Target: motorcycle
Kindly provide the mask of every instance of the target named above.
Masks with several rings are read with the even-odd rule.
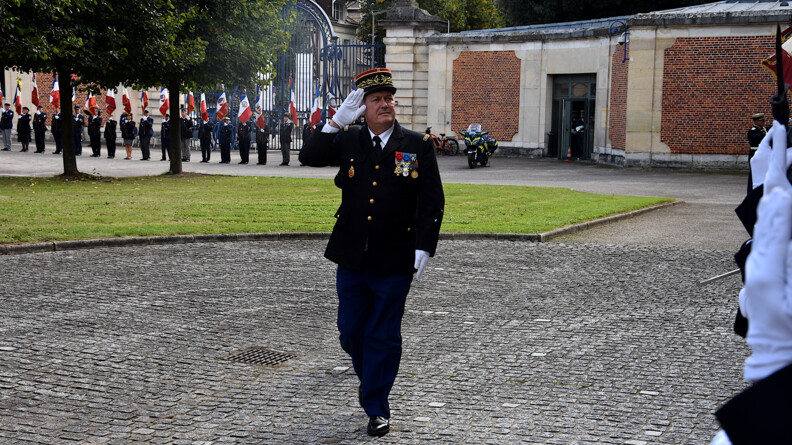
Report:
[[[477,162],[482,166],[486,166],[490,158],[497,148],[498,144],[497,140],[488,136],[488,131],[482,131],[481,124],[475,123],[469,125],[468,130],[460,132],[465,138],[466,151],[468,155],[468,164],[471,169],[475,168]]]

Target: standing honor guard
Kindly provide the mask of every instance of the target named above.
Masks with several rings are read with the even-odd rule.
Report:
[[[230,118],[227,116],[223,118],[223,123],[218,132],[218,138],[220,143],[221,157],[220,164],[226,164],[230,163],[230,158],[231,144],[233,140],[233,127],[230,123]]]
[[[763,113],[756,113],[752,115],[753,126],[747,131],[747,138],[750,146],[749,153],[749,166],[748,193],[750,193],[753,187],[752,186],[753,181],[752,176],[752,172],[750,166],[750,162],[763,138],[767,135],[767,129],[765,126],[765,117]]]
[[[31,139],[31,117],[29,113],[29,109],[26,107],[22,107],[22,112],[19,117],[17,123],[17,131],[18,139],[22,146],[21,152],[27,152],[28,150],[29,143]]]
[[[199,127],[199,138],[201,147],[202,157],[202,163],[209,163],[212,145],[213,127],[208,120],[204,120]]]
[[[133,113],[127,113],[126,119],[122,120],[121,125],[121,130],[123,142],[125,146],[126,154],[125,160],[130,160],[132,155],[132,146],[134,142],[134,139],[137,135],[137,129],[133,117]]]
[[[337,184],[342,190],[342,202],[335,216],[337,220],[325,251],[325,257],[338,264],[336,283],[339,303],[337,324],[341,346],[349,355],[359,381],[358,400],[368,416],[367,434],[380,437],[390,431],[388,397],[398,372],[402,349],[401,325],[406,299],[414,275],[420,280],[430,256],[434,256],[444,211],[444,196],[434,149],[428,136],[402,128],[396,120],[394,87],[390,70],[381,68],[360,73],[355,79],[357,89],[348,96],[330,122],[312,136],[299,155],[300,163],[310,166],[340,165],[341,174]],[[361,115],[365,116],[365,126],[349,126]]]
[[[181,117],[180,121],[181,129],[181,156],[183,162],[190,162],[191,155],[190,152],[190,144],[192,137],[192,128],[193,126],[191,118],[188,116],[185,108],[181,108]]]
[[[150,141],[154,134],[153,127],[153,118],[149,116],[149,111],[145,109],[144,116],[140,119],[139,130],[139,137],[142,156],[141,160],[150,160]]]
[[[51,126],[51,130],[55,144],[56,148],[54,154],[62,154],[62,132],[63,124],[60,111],[57,107],[52,117]]]
[[[169,113],[166,113],[163,121],[161,125],[160,137],[161,143],[161,148],[162,154],[161,161],[167,161],[168,157],[169,150],[170,134],[170,130]]]
[[[88,131],[90,143],[92,151],[91,157],[101,157],[101,139],[102,135],[101,131],[102,119],[100,116],[100,113],[97,108],[96,114],[91,116],[88,127]]]
[[[249,119],[245,122],[239,122],[237,132],[237,139],[238,141],[241,160],[239,164],[249,164],[249,155],[251,140],[251,135],[253,128]]]
[[[283,121],[280,128],[280,144],[282,155],[282,163],[279,165],[288,166],[290,161],[290,151],[292,139],[292,134],[294,126],[291,120],[291,116],[288,112],[283,115]]]
[[[81,156],[82,150],[82,141],[81,134],[83,126],[85,126],[85,117],[81,114],[79,105],[74,105],[73,124],[74,150],[76,156]]]
[[[114,119],[112,114],[109,114],[108,120],[105,125],[104,135],[107,147],[108,157],[110,159],[114,158],[116,148],[117,128],[117,121]]]
[[[262,127],[257,127],[256,136],[256,144],[257,148],[258,160],[257,165],[266,165],[267,159],[267,155],[269,136],[269,129],[266,123],[266,119],[261,118],[256,123],[262,125]]]
[[[11,136],[13,125],[13,119],[14,113],[11,108],[10,103],[4,103],[4,109],[0,118],[0,130],[3,134],[3,138],[4,146],[3,151],[11,151]]]
[[[45,134],[47,130],[46,124],[47,114],[43,110],[43,106],[39,105],[38,104],[36,113],[33,118],[33,128],[36,147],[35,153],[45,153]]]

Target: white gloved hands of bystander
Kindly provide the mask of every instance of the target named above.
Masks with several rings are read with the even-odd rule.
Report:
[[[366,110],[366,106],[362,104],[364,96],[364,91],[362,88],[358,88],[348,95],[334,115],[332,119],[340,128],[342,128],[355,122]]]
[[[786,128],[777,122],[773,122],[773,147],[764,183],[764,192],[757,209],[757,220],[753,233],[752,249],[746,262],[745,285],[739,296],[741,313],[750,321],[746,340],[754,353],[745,361],[745,379],[750,381],[762,379],[792,362],[792,187],[786,176],[787,165]]]
[[[430,255],[429,253],[423,250],[415,250],[415,259],[414,268],[416,271],[416,280],[420,281],[428,262]]]

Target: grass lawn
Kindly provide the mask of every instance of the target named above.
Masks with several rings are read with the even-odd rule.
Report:
[[[335,221],[333,216],[340,202],[341,194],[331,180],[288,178],[207,176],[166,177],[108,178],[66,181],[58,178],[0,178],[0,243],[12,243],[137,236],[301,231],[322,232],[330,231]],[[442,232],[497,233],[538,233],[576,223],[633,210],[673,199],[589,194],[566,189],[512,186],[445,184],[446,208]]]

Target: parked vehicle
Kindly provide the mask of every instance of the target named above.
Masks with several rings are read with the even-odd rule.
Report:
[[[436,150],[437,154],[454,155],[458,154],[459,150],[459,145],[456,139],[452,137],[447,137],[443,132],[438,136],[431,133],[431,127],[426,128],[426,134],[428,134]]]
[[[465,138],[466,151],[468,156],[468,164],[471,169],[475,168],[477,162],[482,166],[487,166],[490,156],[494,153],[497,148],[498,144],[497,140],[488,136],[488,131],[482,131],[481,124],[475,123],[469,125],[468,130],[460,132]]]

